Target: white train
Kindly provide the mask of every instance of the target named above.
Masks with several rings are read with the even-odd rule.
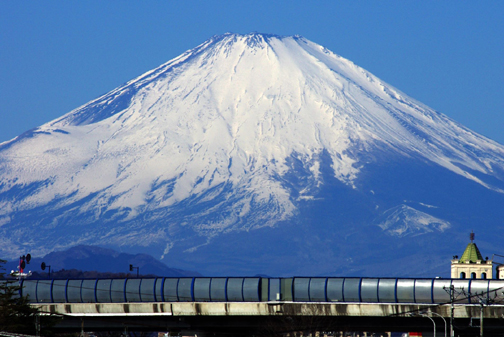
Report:
[[[489,303],[504,303],[504,280],[462,279],[442,279],[390,278],[322,277],[266,278],[258,277],[218,277],[168,278],[153,278],[89,279],[54,279],[34,280],[26,279],[21,282],[20,296],[27,296],[32,303],[85,303],[142,302],[244,302],[277,301],[320,302],[410,303],[436,304],[450,303],[452,299],[457,303],[479,303],[482,299]]]

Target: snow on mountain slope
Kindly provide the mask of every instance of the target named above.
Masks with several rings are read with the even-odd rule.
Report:
[[[385,230],[388,234],[401,237],[409,235],[419,235],[437,230],[442,232],[451,226],[449,223],[438,219],[428,214],[419,211],[407,205],[399,205],[384,212],[381,217],[377,218],[378,226]]]
[[[321,157],[325,150],[331,158],[334,177],[353,189],[361,171],[368,163],[367,154],[392,153],[433,163],[499,193],[504,193],[504,147],[471,131],[445,116],[412,99],[351,62],[302,37],[283,37],[253,33],[248,35],[226,34],[214,37],[180,56],[59,118],[0,145],[0,194],[7,196],[0,199],[0,226],[13,223],[16,212],[31,210],[50,204],[51,209],[62,209],[85,199],[78,212],[92,214],[98,221],[114,210],[122,209],[120,221],[132,220],[148,211],[173,208],[190,199],[201,204],[201,215],[209,214],[228,202],[233,213],[224,220],[208,221],[195,225],[195,230],[207,238],[229,230],[270,226],[293,217],[297,211],[295,200],[280,179],[289,172],[288,158],[296,157],[311,175],[309,184],[299,189],[298,201],[315,199],[314,187],[324,184],[320,177]],[[253,223],[239,223],[240,218],[251,215],[253,211],[263,220]],[[53,226],[62,225],[57,218],[52,220]],[[106,236],[112,238],[116,230],[111,229]],[[21,196],[16,191],[31,188]],[[168,241],[170,230],[162,230]],[[216,202],[211,206],[203,206],[210,201]],[[131,234],[132,241],[140,234]]]

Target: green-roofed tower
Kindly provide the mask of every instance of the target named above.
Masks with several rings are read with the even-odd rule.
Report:
[[[475,262],[479,260],[483,260],[482,256],[476,244],[472,242],[467,245],[467,246],[459,261],[462,263],[464,263],[468,261],[470,263]]]
[[[470,242],[467,246],[460,259],[458,259],[458,256],[454,256],[451,263],[451,278],[461,278],[482,279],[493,278],[493,271],[492,260],[484,259],[483,258],[477,246],[474,242],[475,234],[471,231],[470,238]]]

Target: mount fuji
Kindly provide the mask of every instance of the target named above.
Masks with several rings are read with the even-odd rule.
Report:
[[[449,276],[450,256],[461,253],[471,229],[483,234],[479,244],[484,254],[500,253],[504,212],[504,146],[482,136],[413,99],[348,60],[300,36],[283,37],[256,33],[244,35],[230,33],[213,37],[197,47],[57,119],[0,144],[0,255],[11,258],[27,252],[37,256],[79,245],[96,245],[128,252],[149,253],[174,268],[195,270],[206,275],[242,275]]]

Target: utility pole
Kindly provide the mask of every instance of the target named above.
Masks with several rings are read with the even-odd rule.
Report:
[[[453,284],[451,284],[449,288],[445,287],[442,288],[447,292],[449,292],[450,298],[450,337],[454,337],[454,323],[453,325],[454,317],[454,308],[455,292],[455,288]]]
[[[484,293],[483,291],[479,294],[477,293],[473,296],[477,298],[479,302],[480,306],[480,337],[483,337],[484,333],[484,312],[485,306],[491,305],[495,303],[495,299],[497,298],[497,289],[496,288],[495,293],[495,297],[492,298],[490,293],[494,290]]]
[[[36,335],[38,337],[42,336],[41,335],[41,331],[40,318],[40,316],[38,312],[35,316]]]
[[[463,295],[467,299],[477,298],[479,300],[480,308],[480,337],[483,337],[483,331],[484,323],[483,325],[484,313],[484,306],[492,305],[497,297],[497,290],[501,290],[503,287],[502,287],[484,292],[472,294],[470,292],[466,293],[463,287],[459,288],[460,290],[456,292],[454,285],[450,285],[450,287],[442,287],[448,293],[449,291],[450,299],[451,310],[450,317],[450,337],[454,337],[454,324],[453,326],[454,318],[454,301],[458,296]],[[495,290],[495,294],[493,298],[489,295]],[[475,302],[470,301],[474,304]],[[501,293],[504,295],[504,292]]]
[[[480,337],[483,337],[483,324],[484,304],[484,300],[482,299],[480,299]]]
[[[451,305],[450,312],[450,337],[454,337],[453,321],[454,319],[454,285],[450,285],[450,301]]]
[[[81,318],[81,329],[80,336],[78,337],[85,337],[84,326],[84,321],[82,316]]]
[[[479,337],[483,337],[484,333],[484,312],[485,306],[491,305],[495,303],[496,301],[497,295],[497,290],[499,290],[503,288],[499,288],[497,289],[488,291],[488,292],[475,293],[475,294],[470,297],[475,297],[478,299],[480,306],[480,332]],[[491,292],[495,291],[495,295],[492,299]]]
[[[480,309],[480,337],[483,337],[484,331],[484,307],[492,304],[495,302],[494,299],[488,298],[484,298],[477,295],[479,299]]]

